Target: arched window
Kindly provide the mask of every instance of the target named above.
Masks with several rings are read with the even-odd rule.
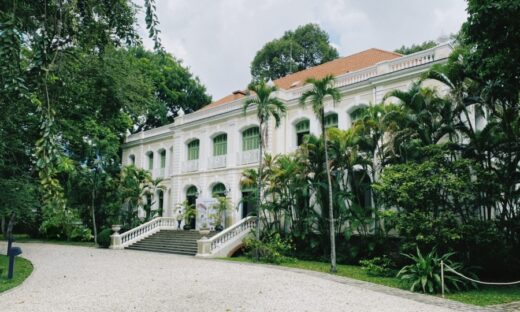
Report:
[[[149,152],[147,153],[148,163],[148,170],[153,170],[154,166],[154,154],[153,152]]]
[[[330,113],[325,116],[324,121],[325,128],[330,128],[334,127],[337,128],[338,126],[338,114],[336,113]]]
[[[217,197],[225,197],[227,192],[225,185],[222,183],[218,183],[214,185],[212,189],[212,196],[216,198]]]
[[[242,133],[243,143],[243,151],[245,151],[259,149],[260,143],[259,132],[259,128],[257,127],[253,127],[246,130]]]
[[[365,106],[361,106],[354,109],[350,112],[348,113],[350,121],[350,125],[348,126],[352,126],[358,119],[362,118],[362,116],[366,110],[368,108]]]
[[[131,154],[131,156],[130,154],[128,158],[129,162],[129,165],[135,165],[135,155]]]
[[[166,149],[165,151],[164,149],[159,151],[160,159],[160,168],[165,168],[166,162]]]
[[[223,134],[216,136],[213,140],[213,155],[215,156],[226,155],[227,153],[227,134]]]
[[[188,149],[188,154],[187,156],[188,160],[195,160],[199,159],[199,140],[197,139],[192,141],[187,145]]]
[[[299,146],[303,143],[305,136],[309,134],[310,132],[310,124],[309,120],[302,120],[295,125],[297,137],[297,146]]]
[[[197,187],[196,187],[192,185],[192,186],[189,187],[186,192],[186,199],[190,205],[194,205],[196,200],[198,196],[198,192]]]
[[[157,192],[158,202],[158,208],[159,216],[161,216],[162,217],[164,209],[164,194],[162,190],[158,190]]]

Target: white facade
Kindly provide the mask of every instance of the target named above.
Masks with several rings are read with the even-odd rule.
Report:
[[[216,184],[221,183],[225,185],[234,209],[234,223],[242,217],[240,180],[243,169],[257,166],[259,154],[257,150],[244,151],[242,137],[243,131],[259,125],[253,107],[245,115],[242,110],[245,97],[220,105],[175,118],[175,123],[128,136],[123,149],[123,165],[135,164],[139,168],[151,169],[153,178],[164,177],[164,216],[173,216],[177,206],[186,200],[186,192],[191,185],[197,188],[199,198],[211,198],[212,190]],[[375,65],[341,75],[336,77],[336,84],[342,95],[342,101],[334,105],[330,102],[326,106],[326,114],[336,113],[338,117],[338,129],[348,129],[351,124],[350,113],[359,107],[381,102],[385,94],[396,89],[405,90],[435,63],[445,62],[452,48],[447,43],[425,51],[387,61],[380,62]],[[308,86],[303,86],[276,91],[276,96],[287,105],[287,112],[279,127],[274,129],[274,121],[270,123],[266,152],[273,154],[285,154],[297,150],[297,136],[295,127],[298,122],[307,119],[310,123],[310,133],[320,135],[319,124],[309,106],[302,108],[298,103],[299,98]],[[213,138],[221,134],[227,134],[227,151],[224,155],[214,156]],[[199,140],[198,159],[189,159],[188,144],[194,140]],[[149,158],[153,153],[153,163],[151,168]],[[161,162],[161,152],[166,158]]]

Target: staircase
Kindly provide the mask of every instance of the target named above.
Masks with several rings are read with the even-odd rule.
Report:
[[[187,255],[192,255],[205,258],[226,257],[230,256],[243,245],[243,241],[251,232],[256,226],[256,217],[249,216],[232,225],[224,230],[218,233],[213,232],[203,238],[198,231],[188,231],[174,230],[178,227],[175,218],[167,217],[158,217],[121,234],[119,232],[122,226],[116,225],[111,226],[114,232],[111,236],[111,243],[110,248],[118,250],[127,249],[180,254]]]
[[[202,238],[198,231],[168,230],[161,230],[156,233],[126,247],[126,249],[147,251],[169,253],[186,255],[190,255],[194,256],[197,252],[197,240]],[[213,236],[216,232],[211,232],[207,237]]]

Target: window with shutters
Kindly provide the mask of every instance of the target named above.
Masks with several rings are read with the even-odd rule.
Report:
[[[216,136],[213,140],[213,155],[215,156],[226,155],[227,153],[227,134],[223,134]]]
[[[194,140],[189,143],[188,144],[188,160],[195,160],[199,159],[199,140]]]
[[[325,123],[324,121],[325,128],[330,128],[334,127],[337,128],[338,126],[338,115],[335,113],[331,113],[325,116]]]
[[[297,146],[300,146],[304,141],[305,136],[309,134],[310,132],[310,121],[308,120],[302,120],[295,125],[297,137]]]
[[[242,135],[243,137],[243,151],[245,151],[259,149],[260,144],[259,133],[259,128],[257,127],[253,127],[244,131]]]

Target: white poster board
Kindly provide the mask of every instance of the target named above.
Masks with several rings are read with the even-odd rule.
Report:
[[[199,197],[196,201],[196,229],[200,229],[205,223],[210,230],[214,230],[214,222],[211,217],[215,214],[215,210],[213,209],[213,205],[217,203],[216,199],[212,197]]]

